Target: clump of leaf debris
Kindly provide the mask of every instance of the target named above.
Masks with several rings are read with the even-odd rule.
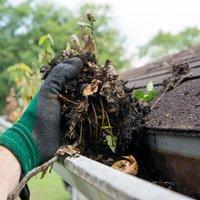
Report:
[[[127,88],[126,83],[122,80],[112,64],[110,60],[106,60],[104,65],[99,65],[96,55],[96,45],[93,38],[94,23],[95,21],[94,17],[89,14],[87,16],[89,23],[79,23],[82,33],[79,37],[76,35],[72,35],[71,40],[61,55],[54,59],[47,65],[43,67],[42,71],[45,79],[54,66],[60,62],[72,57],[78,57],[82,59],[84,66],[81,72],[76,78],[77,79],[68,82],[59,98],[62,104],[61,122],[63,137],[63,144],[78,146],[82,153],[88,156],[106,155],[121,156],[126,154],[129,146],[134,138],[134,134],[139,132],[144,126],[144,118],[149,111],[149,107],[143,104],[133,97],[133,89]],[[133,164],[137,162],[131,158]],[[123,158],[127,161],[127,156]]]

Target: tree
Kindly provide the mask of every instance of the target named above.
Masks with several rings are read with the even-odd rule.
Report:
[[[195,45],[200,44],[200,29],[196,27],[189,27],[180,32],[176,34],[173,34],[169,32],[166,32],[160,31],[150,40],[147,43],[140,47],[139,51],[139,55],[140,57],[144,57],[146,56],[151,58],[155,58],[157,59],[167,55],[168,54],[176,53],[177,52]]]
[[[37,69],[42,64],[37,57],[40,50],[38,43],[41,36],[49,33],[52,37],[54,41],[54,45],[53,48],[56,53],[60,53],[66,46],[67,42],[72,34],[78,34],[77,22],[83,19],[87,12],[91,12],[96,17],[95,34],[95,38],[97,42],[98,57],[100,62],[105,62],[106,58],[112,60],[115,66],[119,68],[127,67],[129,65],[129,61],[124,58],[123,40],[118,31],[117,28],[112,25],[112,18],[109,17],[110,7],[108,6],[89,4],[82,5],[77,13],[74,13],[66,8],[62,7],[56,6],[49,2],[39,2],[35,0],[24,0],[21,4],[14,5],[8,1],[4,0],[0,0],[0,49],[1,47],[0,56],[0,74],[8,67],[22,62],[34,69]],[[2,75],[0,78],[1,87],[0,100],[1,104],[0,109],[5,105],[5,98],[8,93],[10,86],[7,82],[8,82],[6,77]]]

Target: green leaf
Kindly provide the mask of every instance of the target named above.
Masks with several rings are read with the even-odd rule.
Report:
[[[146,91],[149,92],[153,90],[154,88],[153,82],[152,81],[148,82],[148,83],[146,87]]]
[[[107,135],[106,138],[106,140],[107,144],[114,153],[115,153],[117,142],[117,137],[113,135],[109,134],[111,135]]]
[[[111,126],[107,126],[103,125],[105,126],[101,126],[101,129],[112,129],[112,127]]]
[[[54,44],[54,42],[50,34],[46,34],[48,35],[44,35],[39,38],[39,46],[50,46]]]
[[[157,95],[157,91],[154,89],[144,95],[143,101],[148,102],[152,101]]]
[[[83,28],[87,27],[91,28],[93,27],[89,24],[84,22],[80,22],[76,23],[79,24],[77,25]]]
[[[133,95],[134,95],[135,98],[139,100],[143,100],[145,93],[141,90],[135,90]]]

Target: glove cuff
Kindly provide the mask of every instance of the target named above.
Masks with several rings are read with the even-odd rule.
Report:
[[[22,124],[17,123],[12,126],[12,127],[8,129],[1,135],[0,136],[0,145],[4,146],[10,150],[16,157],[20,163],[24,175],[26,173],[40,164],[40,155],[38,147],[35,140],[32,135]]]

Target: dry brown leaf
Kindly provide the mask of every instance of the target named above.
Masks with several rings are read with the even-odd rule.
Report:
[[[91,96],[92,95],[98,91],[99,85],[99,84],[102,82],[96,79],[95,79],[93,80],[92,80],[91,84],[87,84],[84,88],[82,92],[82,95],[88,97],[86,96]]]
[[[88,100],[87,99],[83,101],[79,103],[79,104],[76,109],[75,113],[77,114],[75,115],[82,113],[84,111],[86,111],[89,105]]]
[[[88,35],[85,35],[83,39],[84,43],[83,53],[90,52],[91,53],[95,53],[96,51],[96,46],[93,36],[90,34],[86,34]]]
[[[73,34],[72,36],[71,34],[70,40],[71,48],[76,51],[76,52],[81,53],[82,49],[81,51],[81,46],[78,38],[77,35]]]
[[[71,145],[65,145],[63,146],[62,146],[57,150],[56,155],[58,156],[62,156],[67,155],[72,156],[80,153],[80,149]]]
[[[77,136],[76,126],[77,124],[80,120],[83,112],[86,111],[87,111],[89,104],[87,99],[83,100],[85,101],[80,102],[76,108],[74,116],[70,119],[69,124],[69,130],[68,134],[67,134],[70,139],[75,139]]]
[[[90,68],[94,71],[95,71],[95,75],[98,76],[100,76],[102,73],[102,67],[101,67],[95,63],[93,62],[89,62],[87,63]]]
[[[121,81],[118,81],[115,85],[115,89],[117,97],[120,98],[120,99],[125,97],[125,92],[122,84]]]
[[[105,64],[106,69],[107,73],[108,78],[109,77],[118,76],[118,74],[113,65],[112,65],[110,60],[107,60]]]
[[[77,123],[76,118],[73,117],[70,121],[69,132],[69,138],[72,139],[76,138],[77,134],[76,127]]]
[[[123,86],[120,80],[116,79],[117,80],[108,81],[104,83],[101,89],[100,93],[101,95],[106,97],[106,98],[109,103],[113,103],[116,102],[117,99],[124,98],[125,96],[125,94]]]
[[[110,103],[114,103],[115,101],[113,97],[114,88],[112,88],[111,83],[112,82],[108,81],[104,83],[101,89],[100,94],[105,97],[106,97],[106,100]]]
[[[135,158],[131,155],[127,156],[124,156],[122,157],[126,159],[120,160],[116,162],[112,165],[112,168],[119,170],[119,171],[124,172],[131,175],[135,175],[133,176],[137,175],[138,171],[138,165]]]

